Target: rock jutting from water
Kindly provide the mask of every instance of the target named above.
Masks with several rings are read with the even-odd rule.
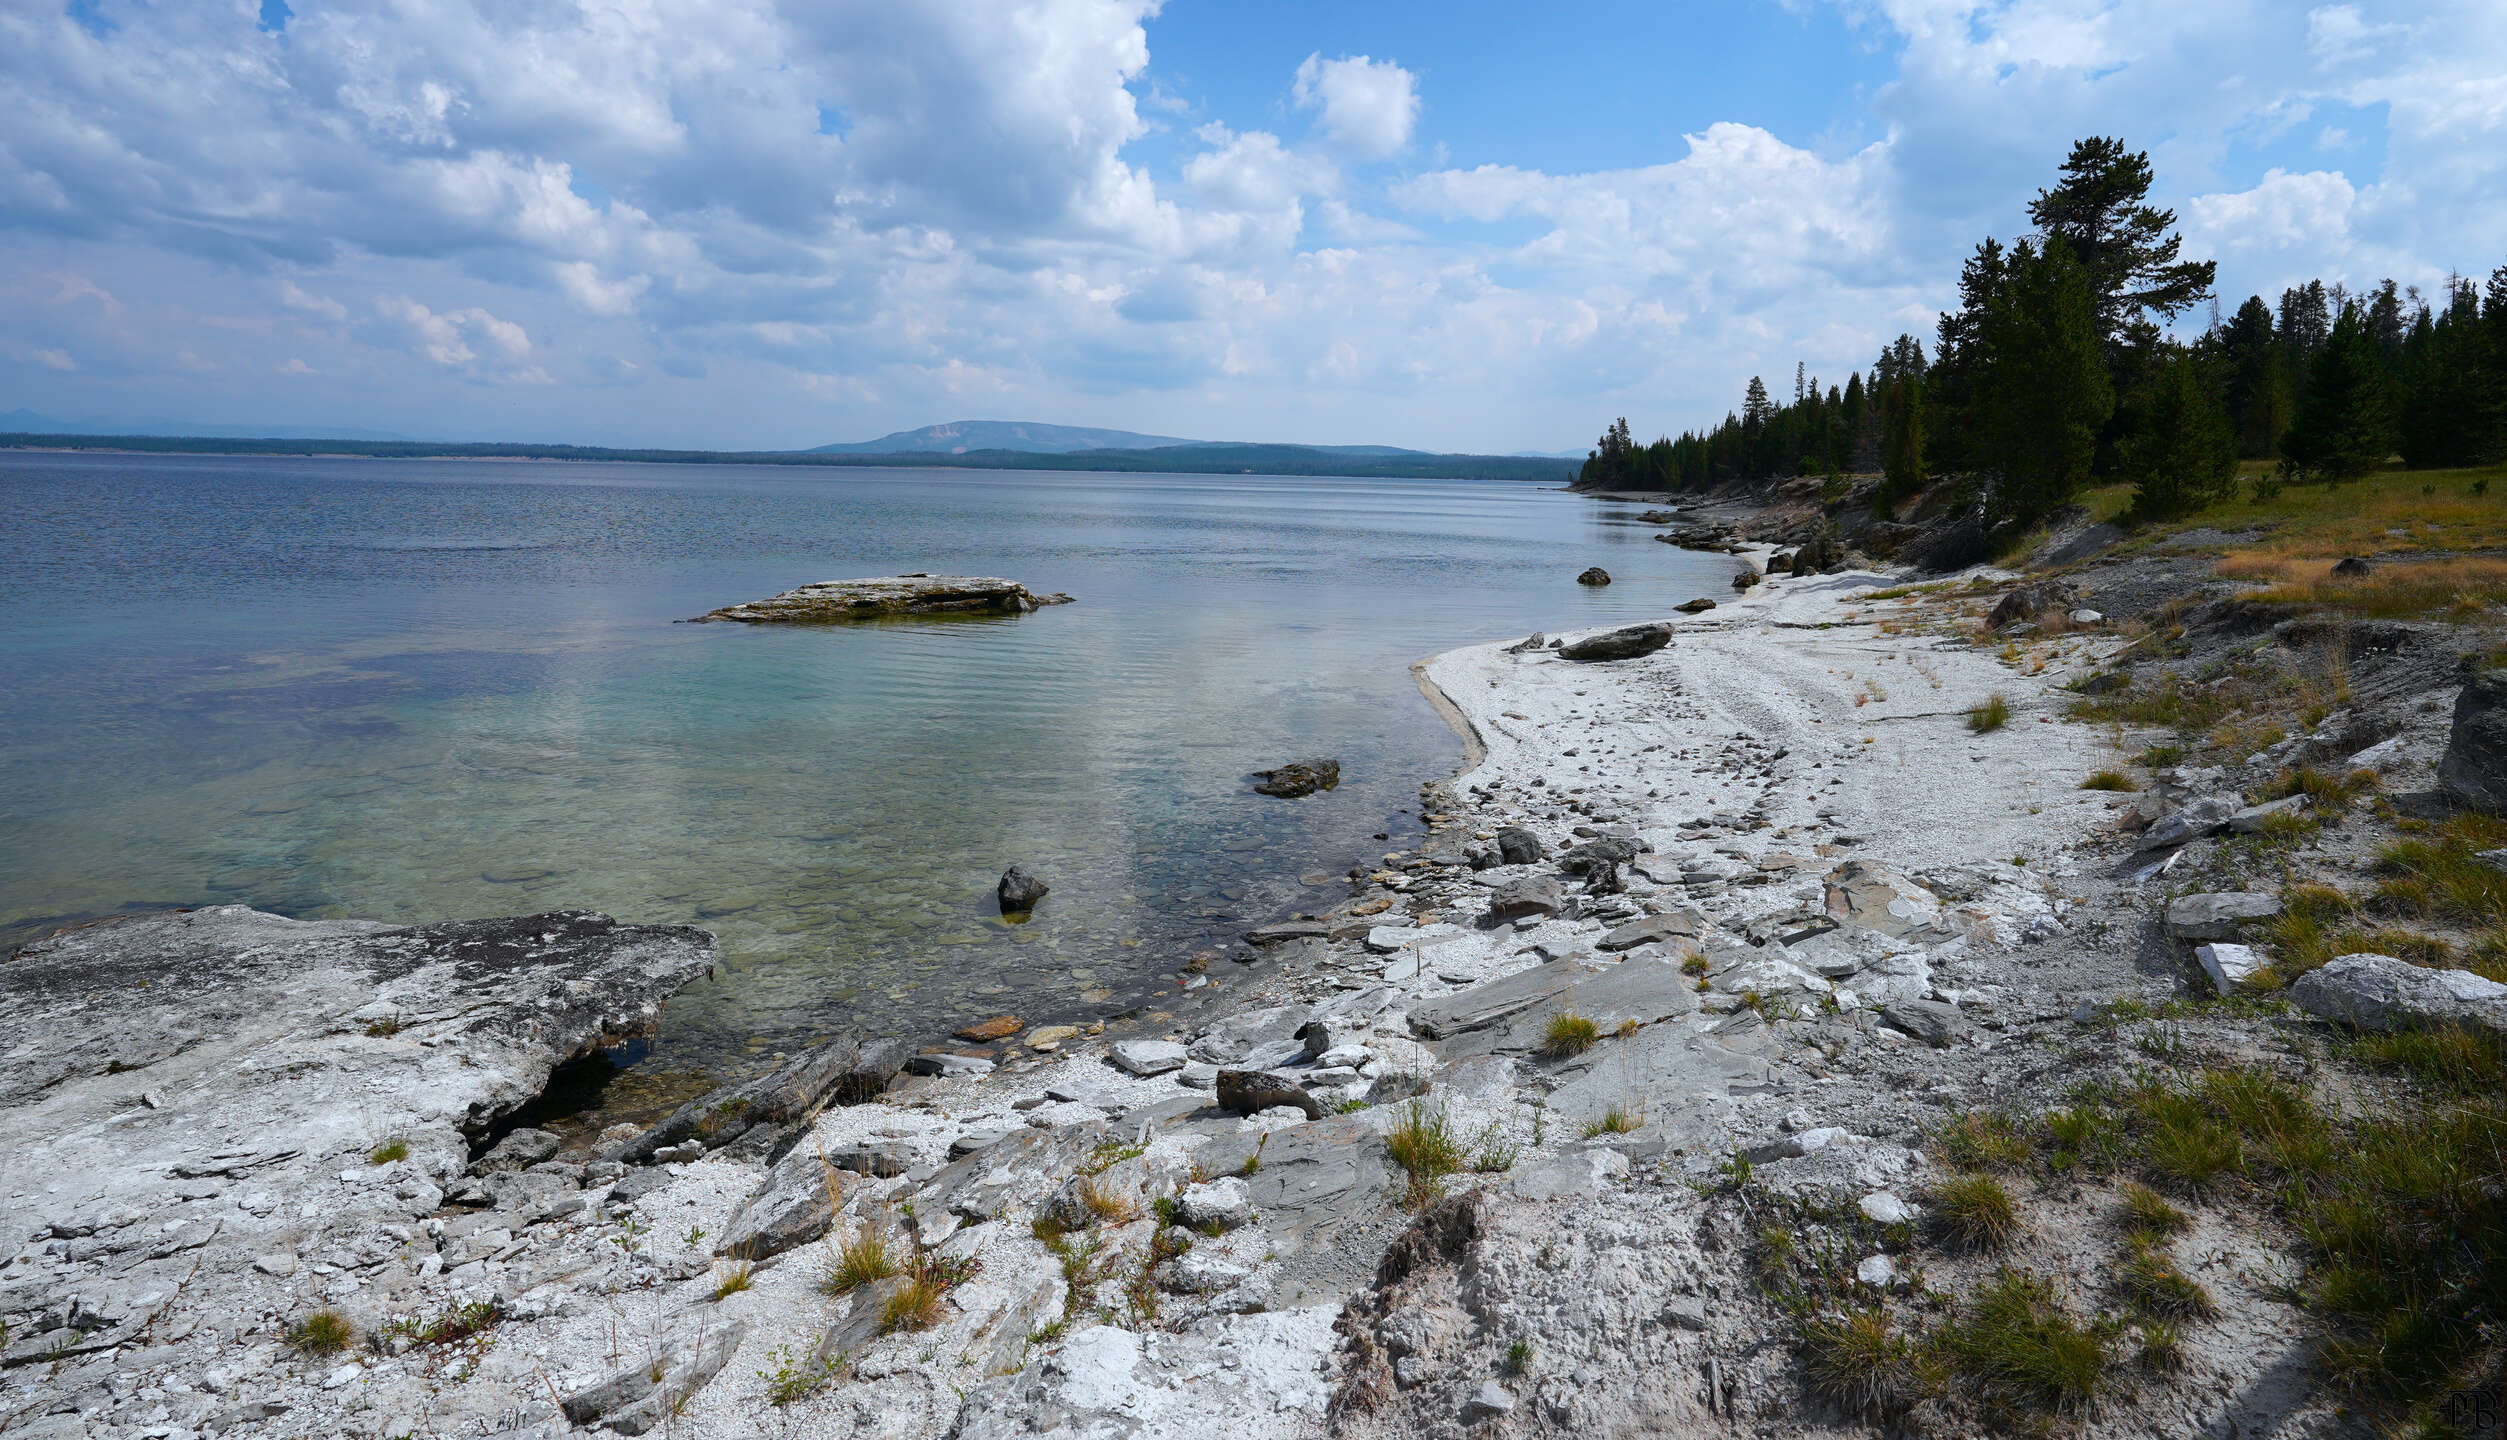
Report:
[[[1277,768],[1253,773],[1254,789],[1259,793],[1285,798],[1297,798],[1337,787],[1340,777],[1340,767],[1336,759],[1318,757],[1288,763]]]
[[[1044,606],[1071,603],[1072,597],[1062,594],[1037,595],[1019,582],[993,577],[967,577],[914,572],[901,575],[829,581],[803,586],[766,599],[730,605],[693,618],[698,622],[727,621],[746,623],[831,623],[917,616],[1014,615],[1030,613]]]

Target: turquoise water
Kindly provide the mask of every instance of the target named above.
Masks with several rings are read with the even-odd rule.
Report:
[[[1729,562],[1656,543],[1630,507],[1495,482],[0,454],[0,537],[17,564],[0,597],[0,939],[123,909],[245,902],[293,915],[417,921],[575,906],[716,931],[723,972],[673,1003],[654,1051],[661,1070],[735,1072],[751,1056],[850,1027],[899,1034],[1008,1008],[1039,1022],[1092,1015],[1172,984],[1179,965],[1254,920],[1336,897],[1328,878],[1414,834],[1417,784],[1452,771],[1460,746],[1415,690],[1408,663],[1458,643],[1653,615],[1723,585]],[[810,581],[907,570],[1006,575],[1079,602],[1016,618],[807,629],[673,623]],[[1342,760],[1342,786],[1301,802],[1252,795],[1245,772],[1314,753]],[[992,911],[991,884],[1013,862],[1055,886],[1031,924],[1007,926]],[[1573,576],[1598,562],[1619,582],[1589,590]]]

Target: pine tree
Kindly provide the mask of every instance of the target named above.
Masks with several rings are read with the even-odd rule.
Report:
[[[2099,336],[2110,345],[2121,341],[2126,325],[2145,311],[2167,319],[2194,305],[2210,294],[2216,272],[2215,261],[2180,261],[2181,237],[2173,233],[2175,213],[2145,204],[2154,179],[2146,152],[2129,152],[2118,138],[2092,137],[2077,142],[2061,168],[2062,179],[2031,202],[2028,213],[2045,246],[2060,240],[2085,272]]]
[[[1884,406],[1883,483],[1875,499],[1875,509],[1893,519],[1897,506],[1921,490],[1925,482],[1923,380],[1913,376],[1902,376],[1892,382]]]
[[[2259,296],[2251,296],[2218,332],[2218,343],[2226,372],[2227,404],[2241,457],[2266,459],[2275,453],[2278,439],[2289,423],[2289,393],[2276,351],[2272,312]]]
[[[2396,442],[2392,397],[2383,362],[2358,304],[2344,304],[2323,346],[2311,358],[2297,420],[2281,441],[2285,467],[2294,478],[2314,478],[2337,484],[2384,465]]]
[[[2132,515],[2141,520],[2165,519],[2193,513],[2234,493],[2236,478],[2236,439],[2226,410],[2214,395],[2198,355],[2177,349],[2160,368],[2140,407],[2147,424],[2126,442],[2121,466],[2136,487]]]
[[[2099,432],[2114,408],[2090,277],[2063,242],[2055,239],[2041,251],[2025,240],[2011,252],[2008,279],[1984,320],[1980,342],[1989,358],[1979,381],[1979,456],[1996,477],[1987,513],[1995,520],[2034,523],[2070,500],[2088,479]]]

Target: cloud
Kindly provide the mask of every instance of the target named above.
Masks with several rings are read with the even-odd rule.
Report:
[[[1421,109],[1414,74],[1390,61],[1377,62],[1364,55],[1324,60],[1318,52],[1308,56],[1295,73],[1291,99],[1298,109],[1319,111],[1319,127],[1330,141],[1360,158],[1385,160],[1407,149]]]
[[[307,376],[319,373],[300,358],[293,357],[275,367],[277,373],[290,376]]]
[[[76,362],[64,351],[57,349],[40,349],[33,352],[34,358],[38,363],[51,370],[63,372],[75,371],[79,368]]]
[[[380,299],[375,313],[417,353],[445,368],[484,374],[513,367],[530,356],[533,347],[523,328],[477,307],[442,314],[404,295]],[[481,348],[489,352],[483,359]]]

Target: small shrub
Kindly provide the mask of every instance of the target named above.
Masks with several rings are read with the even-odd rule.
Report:
[[[2087,791],[2132,792],[2139,788],[2130,777],[2119,771],[2110,769],[2096,772],[2082,782],[2079,788]]]
[[[770,1404],[780,1407],[794,1403],[815,1393],[831,1379],[841,1364],[842,1356],[820,1356],[809,1350],[796,1354],[778,1345],[767,1357],[775,1362],[775,1370],[755,1372],[767,1383]]]
[[[884,1235],[866,1224],[838,1249],[828,1274],[821,1283],[822,1290],[832,1296],[841,1296],[896,1274],[899,1267]]]
[[[1997,694],[1967,711],[1967,726],[1972,732],[1980,734],[1993,732],[2003,727],[2009,721],[2011,710],[2006,698]]]
[[[325,1308],[312,1312],[290,1328],[286,1335],[287,1342],[294,1348],[306,1354],[325,1356],[337,1353],[347,1348],[355,1338],[353,1325],[346,1315],[335,1309]]]
[[[369,1162],[376,1165],[390,1164],[407,1159],[410,1153],[410,1147],[404,1139],[395,1138],[377,1145],[368,1154]]]
[[[1551,1059],[1566,1059],[1583,1053],[1599,1042],[1600,1034],[1597,1023],[1590,1018],[1569,1010],[1561,1010],[1552,1014],[1545,1027],[1539,1050],[1542,1055]]]
[[[1976,1172],[1961,1173],[1935,1187],[1930,1196],[1933,1226],[1947,1243],[1964,1250],[2002,1249],[2015,1237],[2019,1229],[2017,1206],[2008,1189],[1994,1176]]]

